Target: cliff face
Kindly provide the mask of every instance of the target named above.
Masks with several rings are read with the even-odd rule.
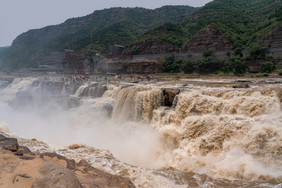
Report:
[[[282,26],[281,26],[277,28],[268,34],[263,40],[263,45],[264,43],[267,47],[272,48],[282,48]]]
[[[127,60],[121,59],[106,59],[99,61],[97,65],[96,70],[101,73],[125,73],[142,74],[146,74],[157,73],[161,72],[161,68],[159,63],[157,62],[160,60],[155,59],[135,58],[133,59],[125,59]]]
[[[219,31],[209,26],[208,26],[201,31],[184,45],[183,50],[183,52],[201,52],[205,51],[209,49],[212,49],[216,51],[224,51],[231,50],[232,48],[232,43]]]
[[[144,42],[140,42],[134,43],[130,45],[126,48],[126,51],[137,51],[139,55],[148,54],[162,54],[170,52],[174,52],[177,51],[178,47],[177,45],[167,42],[163,40],[157,39],[152,39]]]

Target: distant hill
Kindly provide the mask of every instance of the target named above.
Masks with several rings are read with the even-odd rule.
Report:
[[[0,47],[0,52],[8,48],[9,47]]]
[[[272,48],[274,46],[282,48],[282,42],[275,41],[282,36],[281,30],[282,20],[282,0],[214,0],[203,7],[193,14],[189,16],[180,23],[174,23],[166,24],[155,29],[148,31],[127,47],[127,51],[135,51],[141,54],[175,51],[189,52],[190,51],[202,51],[211,48],[215,50],[224,50],[248,48],[255,44],[262,44]],[[148,44],[150,44],[154,48],[148,48]],[[163,45],[165,42],[167,45]]]
[[[138,36],[149,30],[157,27],[169,22],[177,23],[179,22],[199,9],[187,6],[165,6],[154,10],[141,8],[113,8],[96,11],[89,15],[82,17],[69,19],[63,23],[58,25],[50,26],[40,29],[31,30],[18,36],[13,42],[11,47],[0,54],[0,61],[7,66],[14,68],[17,68],[29,66],[36,66],[39,61],[54,51],[62,51],[65,49],[70,49],[76,51],[84,50],[90,53],[95,53],[99,51],[107,53],[109,49],[109,46],[115,44],[126,45],[136,40]]]

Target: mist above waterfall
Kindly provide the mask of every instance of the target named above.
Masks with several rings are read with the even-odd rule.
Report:
[[[76,144],[88,145],[98,149],[108,149],[119,159],[132,164],[150,167],[160,167],[161,163],[157,163],[159,155],[163,149],[160,136],[152,127],[142,122],[124,121],[116,119],[111,119],[107,105],[109,106],[113,103],[113,99],[110,99],[101,105],[101,100],[92,98],[85,99],[81,101],[82,105],[76,108],[66,109],[66,101],[62,97],[62,88],[57,88],[57,94],[54,96],[54,90],[50,90],[42,83],[37,85],[30,83],[26,85],[26,79],[13,83],[17,85],[22,85],[23,90],[14,95],[14,98],[7,103],[1,104],[0,109],[0,117],[2,125],[8,125],[13,134],[26,138],[35,138],[44,141],[53,149]],[[12,92],[10,87],[2,91],[3,92]],[[92,93],[89,91],[90,97]]]

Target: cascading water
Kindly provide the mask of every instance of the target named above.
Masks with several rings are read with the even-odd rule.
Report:
[[[31,86],[35,79],[33,78],[15,78],[11,84],[5,88],[1,90],[1,95],[0,102],[6,102],[12,100],[19,91],[23,91],[27,89],[27,88]]]
[[[1,99],[0,110],[0,131],[8,133],[7,124],[12,134],[29,139],[20,139],[22,144],[28,146],[34,151],[44,151],[53,150],[75,160],[86,159],[94,166],[111,173],[128,177],[132,180],[137,187],[215,187],[219,186],[244,187],[264,187],[281,186],[282,176],[282,140],[281,85],[269,85],[257,86],[247,89],[233,89],[229,87],[195,87],[188,85],[161,83],[148,85],[136,84],[117,84],[87,83],[79,87],[75,94],[71,92],[65,93],[66,87],[59,87],[59,82],[52,81],[44,83],[33,78],[15,79],[13,83],[4,89],[0,90]],[[15,106],[20,105],[17,101],[17,92],[31,92],[33,88],[43,88],[44,93],[51,89],[58,88],[51,95],[39,97],[41,107],[47,106],[51,103],[60,106],[56,98],[63,93],[63,98],[75,97],[79,100],[81,105],[74,108],[54,108],[55,110],[42,111],[39,115],[31,110],[23,112],[10,107],[6,102],[15,102]],[[164,106],[165,98],[163,88],[169,87],[180,87],[180,94],[175,97],[172,107]],[[36,140],[41,140],[47,143],[50,147],[43,143]],[[35,110],[41,111],[39,107]],[[32,94],[41,94],[36,92]]]
[[[117,118],[121,118],[125,120],[132,120],[137,121],[142,120],[146,122],[147,123],[149,123],[152,117],[153,110],[156,109],[162,105],[163,101],[163,95],[161,90],[159,89],[146,88],[144,87],[129,86],[129,87],[124,88],[119,91],[116,96],[113,110],[112,117]]]
[[[172,140],[175,148],[173,153],[172,166],[185,171],[190,170],[200,173],[204,173],[217,178],[232,178],[257,179],[263,177],[273,177],[281,179],[281,159],[282,130],[281,124],[282,116],[280,106],[280,102],[274,90],[241,90],[217,89],[190,89],[180,94],[175,110],[164,110],[160,109],[156,110],[151,124],[169,140]]]
[[[107,89],[107,88],[106,84],[102,83],[90,83],[92,84],[87,83],[79,87],[75,94],[76,97],[92,97],[96,98],[98,97],[102,97],[102,96]]]

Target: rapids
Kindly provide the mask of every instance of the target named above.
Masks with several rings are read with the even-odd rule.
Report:
[[[15,78],[11,85],[0,87],[0,132],[9,135],[18,137],[21,144],[26,146],[35,152],[54,151],[65,156],[76,160],[85,159],[95,167],[117,175],[129,177],[137,187],[259,187],[282,187],[282,116],[281,109],[282,85],[266,83],[260,84],[252,83],[250,88],[242,89],[230,87],[230,83],[224,84],[226,81],[215,80],[213,85],[211,80],[207,81],[184,80],[177,83],[169,82],[162,82],[146,84],[130,83],[102,83],[89,81],[78,85],[59,78]],[[175,96],[172,107],[165,106],[163,88],[176,88],[180,90],[180,94]]]

